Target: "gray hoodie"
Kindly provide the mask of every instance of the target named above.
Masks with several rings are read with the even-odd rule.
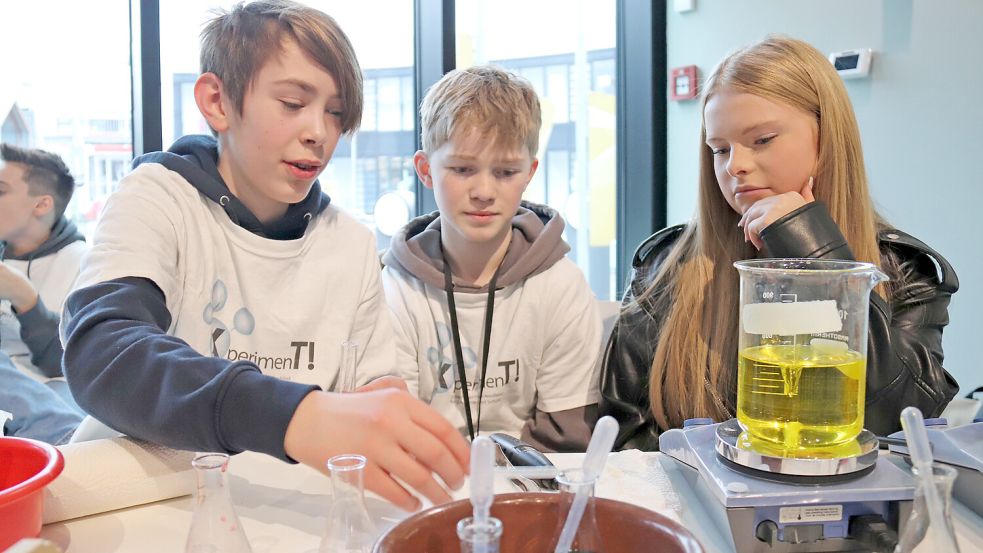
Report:
[[[566,225],[558,212],[548,206],[522,201],[512,221],[512,238],[500,268],[496,286],[503,288],[543,272],[565,256],[570,249],[561,236]],[[390,248],[383,258],[384,265],[411,275],[438,288],[444,288],[443,261],[441,253],[441,221],[438,211],[413,219],[393,237]],[[480,293],[487,291],[487,284],[477,288],[473,283],[460,280],[455,276],[453,281],[455,292]]]

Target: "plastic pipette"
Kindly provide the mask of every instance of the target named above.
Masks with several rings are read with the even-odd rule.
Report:
[[[356,370],[358,355],[358,342],[350,340],[346,340],[341,345],[341,362],[335,392],[346,393],[354,392],[356,387]]]
[[[933,456],[927,434],[924,425],[923,415],[919,409],[909,406],[904,409],[901,414],[901,422],[913,466],[917,469],[917,476],[921,482],[927,508],[930,527],[934,525],[940,529],[946,528],[946,523],[942,500],[934,482]],[[933,547],[937,551],[958,551],[952,535],[946,531],[931,532],[936,542]]]
[[[583,476],[585,481],[592,481],[599,477],[603,470],[619,430],[618,423],[611,416],[605,416],[600,419],[595,426],[583,463]],[[578,489],[561,531],[554,553],[569,553],[572,544],[583,515],[588,500],[586,486]]]
[[[556,477],[559,471],[556,467],[552,466],[547,467],[543,466],[513,466],[509,467],[503,466],[499,466],[494,469],[495,474],[500,474],[512,477],[521,477],[529,479],[552,479]]]
[[[494,469],[494,448],[497,447],[490,439],[484,436],[479,436],[474,439],[471,448],[470,473],[470,499],[473,509],[473,523],[478,529],[487,526],[491,505],[494,499],[493,481]],[[488,544],[479,540],[474,545],[474,553],[485,553],[488,549]]]

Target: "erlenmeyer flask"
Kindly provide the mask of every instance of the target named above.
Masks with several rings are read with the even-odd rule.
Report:
[[[957,473],[955,468],[941,464],[933,464],[933,479],[935,486],[942,501],[945,524],[941,525],[931,524],[925,497],[925,493],[923,480],[919,478],[917,484],[911,513],[903,530],[895,553],[929,553],[941,551],[939,544],[957,544],[950,512],[951,507],[952,489]],[[937,533],[948,533],[952,540],[938,539]],[[958,553],[958,544],[957,549],[946,553]],[[952,546],[940,546],[948,548]]]
[[[493,517],[488,517],[485,523],[481,524],[475,522],[473,517],[467,517],[459,521],[457,525],[457,532],[461,545],[460,553],[500,553],[500,540],[503,529],[501,521]]]
[[[223,453],[203,453],[197,455],[192,462],[196,474],[197,486],[195,509],[185,548],[185,553],[252,553],[248,540],[236,514],[230,497],[226,472],[230,456]]]
[[[358,342],[349,340],[341,343],[341,353],[339,371],[337,380],[337,384],[334,391],[341,393],[347,393],[355,391],[356,379],[356,372],[358,353]]]
[[[331,457],[327,464],[331,475],[332,489],[332,500],[325,530],[319,549],[319,553],[370,553],[376,535],[375,527],[368,515],[364,500],[364,485],[363,481],[366,458],[360,455],[347,454]]]
[[[598,477],[589,478],[581,468],[561,471],[556,477],[560,492],[559,503],[559,522],[555,533],[557,541],[559,540],[564,524],[578,494],[587,499],[580,522],[569,549],[570,553],[600,553],[602,549],[602,543],[595,516],[595,510],[594,487]]]

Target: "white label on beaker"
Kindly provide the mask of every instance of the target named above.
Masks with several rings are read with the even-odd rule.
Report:
[[[780,508],[779,517],[779,522],[783,524],[801,522],[834,522],[843,519],[843,506],[838,504],[836,505],[821,505],[807,506],[785,507]]]
[[[742,323],[744,332],[751,334],[787,336],[791,335],[838,332],[843,328],[835,300],[818,300],[818,301],[759,303],[747,304],[742,307]]]

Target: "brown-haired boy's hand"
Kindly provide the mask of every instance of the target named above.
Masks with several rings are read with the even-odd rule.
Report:
[[[434,476],[438,474],[443,482],[455,489],[462,486],[469,462],[469,449],[467,443],[451,424],[428,406],[404,391],[388,388],[357,394],[336,394],[317,391],[308,394],[299,404],[287,429],[284,444],[286,453],[293,459],[327,473],[326,462],[333,455],[349,453],[366,456],[365,487],[405,510],[417,510],[421,504],[396,479],[416,490],[435,504],[449,501],[451,497]]]

